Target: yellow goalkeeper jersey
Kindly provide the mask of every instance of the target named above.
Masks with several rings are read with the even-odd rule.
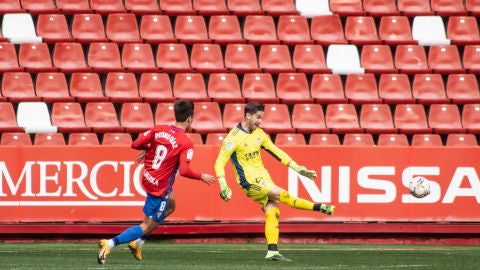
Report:
[[[251,133],[242,128],[240,123],[235,128],[230,131],[224,139],[218,156],[215,163],[215,172],[218,177],[225,176],[225,165],[230,158],[237,182],[244,188],[248,189],[250,185],[249,182],[258,176],[268,174],[267,170],[264,166],[261,155],[261,149],[264,149],[283,164],[286,165],[291,161],[291,157],[272,142],[269,136],[261,128],[257,128]]]

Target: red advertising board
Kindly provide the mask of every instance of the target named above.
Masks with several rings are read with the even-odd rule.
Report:
[[[479,148],[443,147],[342,147],[301,146],[303,147],[283,147],[298,163],[317,171],[318,178],[313,181],[299,176],[294,172],[263,152],[264,162],[276,183],[293,194],[317,202],[323,202],[336,205],[335,215],[327,216],[314,212],[292,209],[285,205],[280,206],[282,221],[315,221],[346,222],[381,221],[480,221],[480,211]],[[128,147],[112,146],[91,146],[86,147],[66,146],[2,146],[0,153],[0,222],[93,222],[134,221],[143,219],[142,208],[145,195],[140,183],[140,178],[143,167],[134,162],[137,152]],[[235,182],[230,164],[227,164],[227,179],[233,191],[233,199],[228,203],[221,200],[218,195],[218,184],[208,186],[198,181],[178,177],[174,187],[177,204],[176,211],[168,220],[187,221],[260,221],[264,219],[259,206],[246,197]],[[213,166],[218,150],[216,146],[196,146],[192,166],[199,171],[214,174]],[[408,180],[417,175],[423,175],[431,181],[431,194],[423,199],[413,198],[408,192]]]

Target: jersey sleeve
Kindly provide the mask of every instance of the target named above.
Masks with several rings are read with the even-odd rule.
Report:
[[[225,166],[228,161],[235,150],[235,146],[233,141],[230,136],[231,135],[227,135],[224,140],[222,144],[218,155],[214,166],[215,172],[217,177],[224,176],[225,176]]]
[[[190,163],[193,157],[194,150],[193,147],[193,143],[188,143],[182,151],[180,155],[179,173],[183,176],[188,178],[200,180],[201,178],[201,174],[195,171],[190,167]]]
[[[271,155],[276,159],[282,163],[282,164],[287,165],[292,159],[289,155],[278,147],[273,143],[268,135],[262,129],[262,148],[264,149]]]
[[[133,149],[142,150],[147,150],[149,146],[151,139],[151,135],[154,133],[152,132],[154,131],[150,130],[139,134],[139,135],[137,139],[133,142],[131,146]]]

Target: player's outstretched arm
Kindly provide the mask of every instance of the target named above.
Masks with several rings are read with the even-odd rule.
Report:
[[[310,170],[303,166],[297,164],[295,161],[291,160],[288,165],[291,168],[301,175],[313,180],[314,179],[317,177],[315,170]]]
[[[218,180],[220,187],[220,196],[224,201],[228,202],[231,198],[232,194],[231,190],[226,182],[226,180],[224,176],[220,176],[219,175]]]

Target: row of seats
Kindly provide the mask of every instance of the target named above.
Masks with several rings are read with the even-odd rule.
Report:
[[[1,78],[1,90],[0,101],[8,101],[14,103],[25,101],[63,102],[76,101],[81,103],[96,101],[108,101],[116,103],[127,102],[146,102],[150,103],[171,102],[178,98],[188,99],[194,101],[214,101],[220,103],[237,103],[255,100],[267,103],[282,103],[286,104],[305,103],[317,103],[321,104],[338,103],[362,104],[367,103],[385,103],[389,104],[410,103],[432,104],[437,103],[480,103],[480,94],[477,76],[473,74],[417,74],[410,76],[406,74],[382,74],[376,77],[373,73],[357,74],[349,74],[343,78],[338,74],[320,74],[308,75],[304,73],[280,73],[274,76],[270,73],[246,73],[241,75],[234,73],[213,73],[208,75],[199,73],[178,73],[170,75],[166,73],[149,72],[138,74],[127,72],[111,72],[106,74],[104,79],[97,73],[74,73],[67,75],[61,72],[41,72],[37,73],[19,72],[5,72]]]
[[[328,14],[332,12],[340,14],[368,14],[378,16],[401,13],[406,15],[429,14],[449,15],[454,14],[480,14],[480,2],[476,0],[418,0],[414,1],[404,0],[352,0],[348,1],[336,0],[321,1],[315,0],[231,0],[221,1],[199,0],[83,0],[12,0],[1,3],[0,10],[8,12],[28,11],[32,13],[53,12],[58,11],[64,13],[93,12],[101,13],[122,12],[130,12],[143,14],[154,13],[163,13],[175,15],[180,14],[223,14],[232,13],[237,15],[256,14],[294,14],[299,12],[306,16],[314,16]]]
[[[69,23],[64,14],[39,14],[35,23],[29,13],[23,14],[4,14],[2,22],[3,38],[9,38],[13,43],[22,42],[37,42],[43,40],[49,43],[65,41],[76,41],[85,43],[94,41],[99,42],[111,41],[120,43],[131,42],[165,43],[178,41],[185,44],[213,42],[221,44],[247,42],[253,44],[309,44],[316,43],[321,45],[350,43],[359,45],[368,44],[415,44],[426,45],[467,44],[478,43],[480,39],[478,24],[476,16],[449,16],[446,28],[441,16],[417,16],[411,19],[406,16],[384,16],[377,20],[372,16],[347,16],[344,24],[341,17],[337,14],[318,16],[311,19],[300,15],[283,15],[278,17],[258,15],[250,15],[241,20],[236,15],[218,15],[207,17],[198,15],[192,16],[143,15],[139,16],[129,13],[115,13],[106,15],[105,23],[101,14],[75,14]],[[32,40],[27,40],[29,34]]]
[[[411,136],[411,145],[407,134],[379,134],[376,144],[372,134],[368,133],[359,133],[361,134],[349,133],[344,135],[341,143],[338,134],[327,134],[315,133],[308,136],[309,138],[308,145],[339,146],[339,145],[358,146],[442,146],[478,146],[475,134],[447,134],[445,145],[440,134],[415,134]],[[95,133],[69,133],[66,141],[64,133],[36,133],[32,142],[32,134],[17,132],[6,132],[1,135],[0,145],[89,145],[131,145],[132,141],[132,136],[128,133],[106,133],[102,135]],[[280,133],[275,135],[274,142],[278,145],[307,145],[306,135],[297,133]],[[187,135],[196,145],[220,145],[225,137],[227,133],[210,133],[205,136],[205,143],[200,133],[187,133]],[[99,138],[101,136],[101,144]]]
[[[354,104],[328,104],[324,110],[320,104],[295,104],[290,112],[287,104],[266,104],[262,127],[269,133],[336,133],[340,134],[349,133],[402,133],[406,134],[427,133],[447,134],[452,133],[478,133],[480,129],[480,104],[465,104],[461,110],[456,104],[433,104],[427,107],[420,104],[399,104],[393,107],[386,104],[364,104],[357,109]],[[146,103],[122,103],[118,113],[112,102],[95,102],[87,103],[83,109],[80,103],[72,102],[61,102],[53,103],[51,112],[44,102],[20,102],[16,110],[10,102],[0,102],[2,112],[0,131],[53,132],[96,132],[100,133],[113,132],[139,133],[149,129],[154,125],[165,124],[170,124],[174,122],[173,103],[160,103],[153,105]],[[192,126],[193,133],[205,134],[219,132],[225,132],[243,119],[243,110],[245,103],[227,103],[222,110],[217,102],[196,102],[195,113],[195,120]]]
[[[237,73],[252,72],[262,72],[275,73],[286,72],[329,73],[344,74],[369,72],[374,73],[404,73],[408,74],[421,73],[480,73],[480,45],[464,45],[462,58],[456,45],[436,45],[428,47],[428,53],[423,45],[398,45],[394,47],[387,45],[363,45],[360,53],[356,45],[343,44],[329,45],[326,53],[321,45],[295,45],[292,54],[287,45],[277,44],[260,45],[257,52],[253,44],[228,44],[224,49],[218,44],[195,43],[189,51],[184,43],[166,43],[153,46],[146,43],[131,43],[119,45],[113,42],[91,42],[85,50],[81,43],[61,42],[55,44],[52,53],[46,43],[21,43],[18,54],[14,45],[8,42],[0,42],[0,71],[22,71],[35,72],[42,71],[83,72],[87,71],[102,72],[122,71],[139,72],[161,71],[166,72],[196,72],[207,73],[228,71]]]

